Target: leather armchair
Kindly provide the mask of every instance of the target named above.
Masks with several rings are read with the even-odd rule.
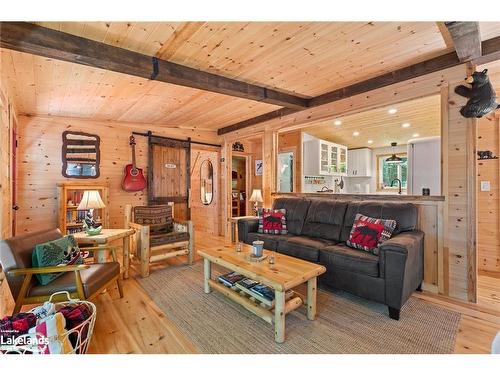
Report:
[[[94,253],[100,251],[111,251],[113,262],[101,263],[33,268],[32,263],[32,252],[35,245],[63,237],[58,228],[20,235],[0,242],[0,264],[4,270],[5,276],[15,302],[14,313],[18,313],[23,305],[28,304],[40,303],[48,300],[53,293],[67,290],[72,298],[89,299],[96,295],[112,283],[117,282],[120,297],[124,297],[120,276],[120,266],[116,259],[115,249],[111,247],[89,247],[84,250]],[[64,273],[47,285],[40,285],[33,276],[44,273]]]

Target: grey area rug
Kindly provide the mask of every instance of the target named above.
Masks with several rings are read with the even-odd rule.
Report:
[[[400,321],[391,320],[388,316],[386,306],[368,301],[343,292],[319,290],[317,304],[317,320],[308,321],[302,308],[286,316],[286,341],[282,344],[275,344],[273,327],[239,305],[216,291],[206,295],[203,291],[203,264],[199,262],[191,266],[171,266],[153,273],[147,278],[137,280],[162,310],[196,346],[200,353],[241,353],[245,354],[262,353],[329,353],[333,354],[364,353],[453,353],[461,314],[440,308],[413,297],[403,307]],[[225,270],[212,266],[212,274],[216,276]]]

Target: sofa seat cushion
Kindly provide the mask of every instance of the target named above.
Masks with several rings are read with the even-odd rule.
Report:
[[[319,250],[319,263],[326,266],[327,268],[332,267],[356,273],[364,274],[368,276],[377,277],[379,276],[379,257],[375,255],[362,250],[353,249],[343,244],[336,244],[338,245],[328,246]]]
[[[277,251],[280,253],[316,263],[319,258],[319,250],[327,246],[335,244],[334,241],[318,238],[312,238],[304,236],[293,236],[288,238],[279,240]]]
[[[294,236],[289,234],[282,235],[266,234],[254,232],[247,233],[247,243],[252,245],[252,242],[257,240],[264,241],[264,249],[275,251],[277,250],[278,242],[277,241],[292,237]]]
[[[85,295],[88,298],[99,290],[107,282],[112,278],[120,274],[120,266],[118,262],[110,262],[106,263],[91,264],[89,268],[80,271]],[[30,297],[51,295],[52,294],[59,291],[67,291],[70,293],[75,293],[77,292],[74,272],[65,272],[59,277],[47,285],[35,285],[31,287],[28,293]]]

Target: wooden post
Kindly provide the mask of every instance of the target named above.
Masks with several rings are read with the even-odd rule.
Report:
[[[194,245],[195,237],[194,239],[195,234],[193,228],[193,223],[190,219],[187,223],[187,227],[190,238],[189,240],[188,251],[189,249],[188,258],[188,263],[190,266],[193,262],[194,258]]]
[[[150,251],[149,242],[149,226],[142,226],[141,228],[140,239],[141,237],[140,244],[141,248],[140,261],[141,277],[145,277],[149,276]]]
[[[314,277],[310,279],[309,279],[307,283],[307,318],[310,320],[315,320],[316,316],[316,308],[317,286],[317,279],[318,278]]]
[[[272,207],[272,198],[271,193],[276,190],[276,170],[277,148],[277,131],[269,131],[265,130],[262,141],[263,143],[263,174],[262,185],[263,191],[264,207]]]
[[[285,340],[285,292],[276,290],[275,293],[275,306],[274,310],[275,314],[275,341],[278,343],[283,343]]]
[[[125,236],[123,239],[123,269],[124,267],[123,276],[126,280],[129,276],[130,253],[130,236]]]
[[[209,281],[211,278],[211,263],[209,259],[204,258],[204,292],[208,294],[209,293],[211,292],[211,288],[209,282]]]

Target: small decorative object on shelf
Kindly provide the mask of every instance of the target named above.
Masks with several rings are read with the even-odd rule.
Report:
[[[479,160],[497,159],[498,159],[498,156],[494,156],[492,152],[493,151],[486,150],[484,151],[477,151],[478,159]]]
[[[99,192],[96,190],[86,190],[83,195],[83,197],[77,209],[80,210],[88,210],[85,215],[83,222],[83,227],[87,235],[95,235],[100,234],[102,229],[102,225],[95,222],[93,218],[93,213],[94,209],[101,209],[106,207],[100,196]]]
[[[233,143],[232,147],[233,151],[235,151],[244,152],[244,148],[243,144],[239,142],[234,142],[236,143]]]

